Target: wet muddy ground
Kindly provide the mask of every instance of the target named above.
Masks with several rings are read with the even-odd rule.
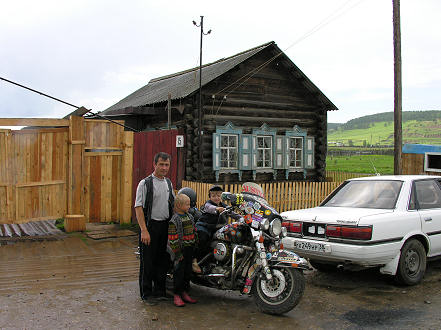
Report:
[[[395,328],[406,329],[441,329],[441,261],[430,261],[424,283],[414,287],[403,287],[395,285],[389,278],[381,275],[376,271],[323,273],[312,271],[306,274],[307,284],[302,301],[294,310],[282,316],[263,315],[257,311],[251,298],[243,296],[236,292],[225,292],[194,286],[191,294],[198,299],[199,303],[181,308],[174,307],[171,300],[162,302],[155,306],[146,306],[138,297],[138,262],[134,254],[137,243],[136,237],[128,237],[99,240],[90,239],[81,234],[75,234],[61,240],[35,242],[29,241],[0,246],[0,329],[194,329],[198,328],[217,329],[387,329]]]

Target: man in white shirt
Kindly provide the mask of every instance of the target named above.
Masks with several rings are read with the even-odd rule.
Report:
[[[164,152],[160,152],[154,156],[154,172],[146,178],[140,181],[137,188],[135,202],[135,210],[136,216],[140,229],[139,244],[140,248],[140,263],[139,282],[141,298],[150,305],[154,305],[159,300],[166,299],[165,287],[167,266],[167,255],[166,251],[168,236],[168,223],[173,213],[173,205],[174,197],[173,188],[170,180],[166,176],[170,168],[170,155]]]

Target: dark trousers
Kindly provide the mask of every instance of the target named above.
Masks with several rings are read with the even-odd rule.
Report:
[[[173,278],[174,282],[174,294],[181,294],[189,289],[192,271],[193,247],[185,247],[183,251],[183,260],[179,261],[174,268]]]
[[[196,252],[196,257],[199,261],[204,257],[210,252],[210,246],[212,234],[208,231],[204,230],[202,230],[198,228],[198,248]]]
[[[168,263],[168,255],[166,251],[168,238],[168,221],[160,221],[150,220],[147,226],[150,236],[150,246],[142,243],[139,235],[140,257],[139,286],[141,298],[145,299],[151,296],[165,296],[166,284],[166,275]]]

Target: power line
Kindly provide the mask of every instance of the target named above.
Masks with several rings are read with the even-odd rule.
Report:
[[[57,98],[47,94],[15,82],[2,77],[0,77],[0,80],[2,80],[12,84],[31,91],[59,102],[70,106],[75,108],[77,109],[81,107],[79,107],[70,103]],[[135,132],[140,132],[137,130],[133,129],[133,128],[117,122],[113,120],[100,115],[98,113],[94,113],[91,109],[85,109],[88,110],[88,111],[82,115],[89,113],[94,116],[104,119],[108,121],[124,127],[125,128],[129,129]]]
[[[236,89],[243,85],[247,81],[255,74],[257,73],[289,49],[310,36],[341,16],[359,4],[364,0],[360,0],[351,6],[342,11],[341,11],[351,0],[348,0],[342,5],[302,36],[282,51],[271,58],[262,64],[253,69],[224,88],[213,95],[219,94],[225,91],[236,84],[238,84],[236,87],[231,89],[224,97],[224,98],[230,94]],[[238,82],[244,79],[241,83]],[[218,107],[217,111],[220,109]],[[340,11],[342,12],[338,13]]]
[[[41,95],[52,99],[62,103],[68,105],[72,107],[78,108],[80,108],[72,104],[62,100],[49,95],[36,90],[26,86],[20,84],[7,79],[2,77],[0,77],[0,79],[12,84],[28,90]]]

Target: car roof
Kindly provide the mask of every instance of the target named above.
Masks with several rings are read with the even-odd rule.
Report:
[[[378,176],[374,176],[362,177],[350,179],[347,181],[363,181],[367,180],[371,181],[378,180],[388,180],[407,181],[411,181],[425,179],[431,179],[436,178],[441,179],[441,177],[440,176],[428,175],[386,175],[380,176],[382,175]]]

